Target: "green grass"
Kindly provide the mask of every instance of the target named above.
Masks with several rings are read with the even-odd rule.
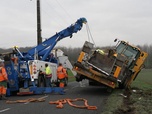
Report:
[[[123,97],[119,95],[121,94],[119,93],[123,93],[123,91],[119,89],[117,89],[113,91],[107,100],[105,105],[104,106],[104,110],[103,108],[104,112],[103,110],[102,114],[114,114],[116,109],[118,109],[120,106],[121,108],[121,106],[123,102]]]
[[[68,81],[70,82],[75,81],[75,79],[74,75],[70,69],[67,70],[68,76]]]
[[[130,113],[125,110],[128,110],[129,112],[130,106],[132,110],[131,114],[152,114],[152,69],[145,69],[140,72],[135,81],[132,82],[131,87],[132,88],[130,97],[129,98],[127,103],[126,104],[126,99],[119,95],[122,93],[124,93],[124,90],[119,89],[115,89],[111,94],[107,100],[106,104],[104,106],[104,110],[102,114],[119,114],[127,112],[128,114]],[[136,92],[132,92],[132,90],[136,90]]]
[[[137,77],[135,81],[133,81],[131,87],[135,87],[141,89],[147,90],[148,89],[152,89],[152,69],[145,69],[141,71]]]
[[[133,82],[132,87],[133,89],[134,87],[137,91],[132,93],[131,97],[135,103],[134,104],[135,109],[136,107],[135,114],[152,114],[152,69],[144,69],[144,71],[143,69],[139,75],[138,75],[137,79]]]

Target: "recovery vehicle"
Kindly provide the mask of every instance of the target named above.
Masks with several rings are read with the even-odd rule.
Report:
[[[75,62],[73,70],[77,72],[76,79],[77,81],[81,81],[84,79],[88,79],[89,81],[89,85],[103,85],[107,87],[107,90],[111,91],[112,90],[115,88],[130,88],[130,86],[133,80],[135,80],[138,74],[142,69],[144,66],[144,62],[148,55],[148,54],[137,47],[132,45],[129,43],[125,41],[120,41],[122,40],[115,39],[115,42],[119,41],[118,42],[113,48],[103,49],[96,49],[94,48],[94,44],[86,41],[78,58],[76,64]]]
[[[72,38],[73,33],[76,33],[82,29],[84,23],[88,22],[85,18],[81,18],[76,21],[76,22],[65,29],[57,33],[53,36],[49,38],[35,47],[34,47],[26,52],[21,52],[15,45],[13,52],[8,54],[3,54],[3,58],[4,56],[6,70],[8,74],[8,84],[7,95],[10,95],[14,93],[18,93],[19,95],[26,94],[36,94],[49,93],[53,91],[56,91],[62,93],[63,92],[61,88],[57,87],[45,87],[44,80],[40,75],[39,72],[44,70],[45,63],[48,63],[52,70],[52,77],[51,81],[54,82],[58,81],[57,80],[56,70],[59,62],[63,63],[67,69],[68,68],[72,70],[72,67],[67,57],[62,54],[58,54],[62,56],[58,56],[55,54],[60,52],[56,50],[54,54],[53,55],[53,50],[58,41],[59,41],[64,38],[68,37]]]

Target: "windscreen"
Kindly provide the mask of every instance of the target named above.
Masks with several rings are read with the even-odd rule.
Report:
[[[138,49],[129,45],[125,42],[119,42],[121,43],[117,46],[116,51],[117,53],[125,55],[129,60],[128,65],[130,65],[131,64],[134,59],[135,61],[137,56],[139,52],[139,50]]]

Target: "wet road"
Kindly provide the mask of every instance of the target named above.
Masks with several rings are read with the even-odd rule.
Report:
[[[0,100],[0,114],[62,114],[69,114],[67,113],[74,114],[101,114],[103,110],[103,108],[107,98],[109,95],[104,88],[99,87],[95,86],[96,87],[90,86],[89,87],[87,81],[86,81],[82,83],[86,84],[85,85],[85,87],[80,87],[79,83],[77,82],[73,82],[69,83],[67,87],[65,87],[66,94],[65,95],[53,94],[38,95],[26,96],[12,96],[7,99],[12,100],[18,100],[32,98],[45,98],[45,102],[36,102],[20,103],[10,104],[6,104],[4,100]],[[83,98],[88,100],[88,104],[92,106],[97,106],[98,109],[96,110],[91,110],[75,108],[67,104],[64,104],[64,108],[60,109],[57,109],[55,104],[49,104],[50,101],[55,101],[60,99],[64,99],[67,98],[73,99],[78,98]],[[83,102],[78,101],[74,104],[83,105]]]

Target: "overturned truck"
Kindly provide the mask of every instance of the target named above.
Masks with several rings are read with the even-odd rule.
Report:
[[[107,88],[111,90],[118,87],[123,89],[124,88],[129,88],[133,80],[135,80],[138,74],[144,66],[144,62],[148,55],[147,53],[132,45],[127,42],[115,39],[115,42],[117,42],[116,46],[111,49],[99,50],[101,49],[94,49],[94,44],[91,43],[86,41],[80,53],[77,61],[74,65],[73,71],[74,69],[77,73],[76,79],[77,81],[81,81],[84,79],[88,79],[89,81],[89,85],[103,85],[107,87]]]

